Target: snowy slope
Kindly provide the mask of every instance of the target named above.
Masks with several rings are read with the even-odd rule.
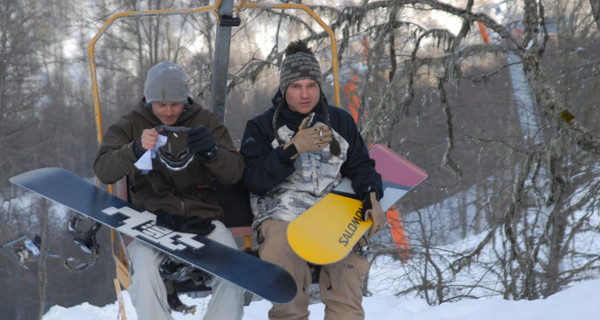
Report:
[[[468,300],[436,306],[428,306],[423,299],[398,298],[384,293],[377,293],[373,296],[364,298],[364,306],[368,320],[397,320],[401,319],[422,320],[504,320],[508,319],[517,320],[523,319],[532,320],[538,319],[551,320],[575,319],[580,320],[595,320],[600,319],[600,304],[597,300],[600,289],[600,280],[591,280],[577,284],[546,299],[531,301],[509,301],[499,298]],[[43,320],[116,320],[118,307],[117,302],[100,308],[86,303],[69,308],[54,306],[44,315]],[[245,308],[244,320],[262,320],[267,319],[267,313],[270,306],[269,302],[263,300],[253,302]],[[201,319],[200,313],[207,303],[206,299],[192,299],[188,297],[182,297],[185,303],[198,305],[198,311],[195,316],[174,314],[175,320]],[[311,315],[309,319],[323,319],[323,305],[319,303],[310,306]],[[138,320],[128,295],[124,292],[128,320]]]

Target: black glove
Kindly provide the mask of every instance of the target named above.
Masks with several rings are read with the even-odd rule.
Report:
[[[198,154],[205,159],[208,160],[212,159],[216,153],[218,149],[218,145],[215,140],[210,131],[203,125],[199,125],[194,127],[188,132],[187,141],[187,145],[190,152],[194,154]]]
[[[162,209],[159,209],[154,212],[156,216],[156,225],[162,227],[170,229],[177,232],[180,227],[186,220],[186,218],[181,216],[171,214],[166,211]]]
[[[134,141],[133,148],[134,153],[137,159],[141,158],[143,154],[144,154],[146,150],[142,147],[141,136]]]
[[[176,215],[171,214],[162,209],[158,209],[155,213],[156,217],[156,225],[170,229],[174,231],[184,232],[198,234],[203,236],[209,234],[216,227],[212,224],[210,219],[205,219],[201,217],[196,217],[188,218]]]
[[[183,223],[178,231],[197,234],[204,236],[207,235],[215,229],[215,225],[211,223],[211,220],[202,218],[203,217],[195,216],[197,217],[190,218],[184,223]]]

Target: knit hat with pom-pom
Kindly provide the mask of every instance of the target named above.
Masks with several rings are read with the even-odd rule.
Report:
[[[310,79],[315,80],[321,88],[322,80],[322,76],[320,66],[311,49],[307,47],[306,41],[298,40],[288,45],[285,51],[286,56],[280,68],[280,83],[279,87],[282,94],[285,94],[285,91],[290,84],[297,80]]]

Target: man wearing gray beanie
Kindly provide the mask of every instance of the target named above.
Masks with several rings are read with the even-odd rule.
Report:
[[[234,184],[240,180],[243,170],[243,158],[235,147],[228,131],[218,117],[190,98],[186,72],[181,66],[170,62],[160,62],[148,70],[144,88],[144,97],[138,101],[131,111],[108,128],[94,162],[94,170],[99,180],[110,185],[127,176],[130,200],[134,205],[156,214],[156,224],[174,230],[200,234],[238,250],[236,240],[223,223],[223,211],[214,194],[212,186],[215,179],[221,184]],[[163,281],[159,269],[163,262],[168,262],[164,254],[136,240],[127,245],[133,268],[131,283],[128,289],[139,319],[150,320],[172,320],[170,309],[178,310],[180,302],[169,283]],[[244,290],[230,282],[214,277],[208,284],[212,289],[212,297],[206,309],[204,319],[226,320],[240,320],[243,314]],[[159,131],[158,127],[163,125],[192,128],[188,132]],[[148,156],[153,152],[159,153],[156,157]],[[144,158],[150,163],[141,163]]]
[[[251,193],[251,204],[254,215],[253,228],[258,232],[259,254],[262,259],[281,266],[295,278],[298,290],[296,297],[290,302],[283,304],[274,304],[269,313],[269,319],[308,319],[309,291],[312,278],[309,263],[294,253],[287,241],[286,231],[288,223],[319,201],[347,176],[352,182],[353,189],[363,198],[364,220],[371,216],[373,223],[369,236],[380,230],[385,220],[379,201],[383,193],[381,177],[375,170],[374,163],[351,115],[340,108],[328,105],[321,88],[323,84],[320,66],[311,49],[302,41],[290,43],[285,52],[286,56],[281,65],[279,87],[268,110],[247,122],[240,150],[245,160],[243,183]],[[364,319],[365,315],[362,306],[362,290],[370,264],[354,250],[347,257],[336,263],[321,266],[319,277],[321,300],[326,306],[324,319]]]
[[[182,102],[186,102],[189,95],[189,89],[187,83],[187,77],[186,73],[180,65],[165,61],[157,64],[148,70],[144,88],[144,96],[147,103],[150,103],[159,101]]]

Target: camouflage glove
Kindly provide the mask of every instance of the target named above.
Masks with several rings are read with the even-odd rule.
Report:
[[[295,158],[303,153],[319,150],[331,143],[333,131],[325,125],[321,126],[306,128],[308,122],[311,117],[307,116],[302,122],[299,127],[299,131],[294,136],[286,145],[283,149],[286,149],[293,144],[298,154],[291,158]]]

